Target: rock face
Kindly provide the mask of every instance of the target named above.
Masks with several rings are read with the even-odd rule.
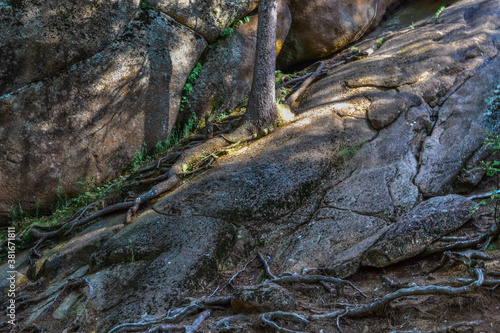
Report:
[[[139,5],[140,0],[115,0],[111,1],[99,0],[88,1],[82,0],[67,2],[58,0],[38,1],[27,0],[21,1],[1,0],[0,8],[0,96],[10,92],[32,82],[38,81],[55,74],[73,64],[92,56],[106,47],[120,35],[136,12]]]
[[[209,53],[208,57],[194,86],[193,91],[188,97],[188,103],[181,116],[182,121],[187,121],[193,113],[200,119],[208,113],[216,116],[225,112],[232,112],[237,105],[249,94],[252,84],[257,33],[258,15],[252,15],[248,22],[240,26],[228,37],[223,40],[217,48]],[[281,52],[279,48],[283,43],[287,35],[291,22],[290,14],[286,0],[279,1],[278,12],[277,41],[277,53]]]
[[[435,197],[417,205],[414,209],[400,217],[398,221],[390,227],[390,229],[381,236],[374,245],[369,248],[364,254],[362,265],[365,266],[384,267],[415,256],[423,251],[428,244],[457,229],[470,219],[473,215],[473,203],[469,200],[457,195],[450,195],[442,197]]]
[[[285,269],[299,270],[305,267],[324,267],[339,276],[347,276],[356,271],[362,256],[387,230],[385,225],[408,218],[402,217],[416,206],[423,198],[451,193],[463,166],[476,167],[480,156],[488,156],[484,152],[485,130],[498,132],[496,93],[500,68],[498,63],[500,7],[496,1],[461,1],[447,8],[433,25],[433,19],[417,21],[414,29],[388,30],[382,35],[387,40],[375,53],[366,59],[346,65],[312,86],[302,99],[301,108],[307,112],[330,110],[338,115],[358,118],[358,126],[352,128],[361,133],[354,136],[360,138],[362,133],[370,133],[359,125],[366,119],[376,131],[362,146],[356,146],[355,154],[339,168],[335,168],[329,177],[323,190],[325,194],[313,216],[293,234],[292,241],[287,239],[280,242],[279,257]],[[349,244],[353,239],[347,230],[340,232],[331,224],[341,213],[351,216],[347,225],[370,228],[371,232],[364,235],[361,231],[354,236],[356,247]],[[434,239],[430,237],[414,248],[402,246],[404,254],[392,254],[386,263],[415,254]],[[446,217],[447,223],[467,220],[466,207],[455,215]],[[373,47],[374,40],[367,40],[357,45],[360,49]],[[377,248],[389,248],[389,239],[379,241]],[[487,36],[479,42],[475,37],[479,34]],[[375,217],[384,220],[374,225]],[[382,265],[383,259],[377,259],[378,265]],[[345,137],[353,137],[346,131]]]
[[[406,26],[389,28],[376,37],[358,43],[357,47],[362,51],[372,48],[375,52],[367,57],[335,68],[314,84],[298,101],[295,121],[250,144],[219,159],[212,170],[202,174],[154,203],[153,209],[146,209],[130,225],[122,226],[124,216],[120,215],[105,219],[77,235],[67,243],[44,249],[43,255],[30,271],[27,251],[19,254],[19,276],[50,280],[46,289],[39,292],[44,296],[61,288],[69,277],[86,277],[95,290],[88,307],[96,313],[96,332],[106,332],[118,323],[139,321],[143,314],[160,315],[195,289],[215,290],[215,286],[208,284],[221,267],[234,265],[260,248],[269,246],[275,265],[283,271],[298,272],[307,267],[317,267],[338,277],[350,276],[361,266],[383,266],[403,260],[419,253],[439,237],[456,229],[470,217],[470,202],[453,192],[459,181],[457,176],[465,166],[468,172],[489,156],[484,144],[485,130],[498,132],[500,59],[500,5],[497,0],[464,0],[447,7],[436,20],[432,17],[414,21],[414,30]],[[47,322],[40,318],[45,300],[25,310],[24,316],[44,328]],[[64,306],[55,313],[56,317],[66,317]],[[472,186],[480,180],[472,178],[468,184]],[[52,317],[56,308],[44,312]],[[153,14],[152,23],[163,15]],[[0,277],[0,286],[5,286],[6,279]],[[374,47],[383,36],[384,44]]]
[[[139,11],[120,38],[98,53],[45,80],[30,84],[0,97],[0,112],[2,116],[0,131],[0,208],[4,213],[12,205],[22,204],[25,210],[32,209],[37,201],[44,207],[55,200],[58,185],[71,194],[77,190],[76,181],[94,175],[97,181],[103,181],[117,174],[144,142],[152,147],[165,136],[176,120],[182,89],[186,79],[207,44],[202,38],[163,14],[152,11]]]
[[[292,17],[292,25],[282,51],[278,58],[278,67],[283,68],[302,61],[324,57],[359,39],[362,35],[377,25],[385,12],[386,6],[386,0],[359,0],[353,1],[331,0],[312,0],[308,1],[296,0],[291,0],[289,5]]]
[[[235,21],[249,13],[256,8],[258,0],[238,0],[234,1],[222,0],[199,0],[189,1],[167,0],[146,0],[145,2],[178,21],[180,23],[188,27],[204,37],[209,43],[213,43],[226,28]]]

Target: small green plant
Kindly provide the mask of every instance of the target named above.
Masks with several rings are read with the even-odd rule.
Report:
[[[228,27],[221,33],[220,38],[224,38],[229,36],[234,32],[234,28],[232,27]]]
[[[378,39],[377,42],[377,48],[379,48],[383,45],[385,41],[385,37],[382,37]]]
[[[495,178],[496,190],[491,193],[489,200],[483,200],[480,204],[485,204],[489,202],[493,202],[495,204],[493,206],[494,220],[496,223],[500,223],[500,159],[499,161],[500,153],[500,134],[487,133],[487,138],[485,141],[485,146],[492,149],[492,158],[488,161],[482,161],[479,169],[486,171],[486,176]]]
[[[143,10],[155,10],[157,9],[153,6],[143,1],[142,1],[140,5],[140,8]]]
[[[351,147],[341,150],[338,155],[340,159],[345,160],[349,159],[350,158],[356,154],[363,146],[366,142],[365,140],[364,140],[359,143]]]
[[[133,263],[135,259],[135,253],[133,247],[133,241],[130,239],[128,239],[129,243],[129,248],[131,255],[130,262]]]
[[[360,50],[359,49],[357,46],[353,46],[349,49],[356,51]]]
[[[188,77],[185,85],[183,88],[183,93],[181,99],[180,112],[184,109],[188,102],[188,98],[187,98],[191,93],[193,90],[195,81],[199,76],[201,72],[202,66],[203,65],[199,62],[198,61],[192,71]]]
[[[490,243],[486,249],[486,251],[495,251],[497,248],[497,244],[493,243],[491,245]]]
[[[147,153],[147,148],[146,143],[143,143],[141,149],[136,150],[132,160],[131,165],[132,172],[134,172],[139,169],[140,166],[146,162],[148,156]]]
[[[436,22],[436,21],[444,10],[445,10],[446,7],[445,6],[441,6],[435,14],[434,17],[434,22]]]
[[[412,22],[409,26],[410,29],[413,30],[415,29],[414,24],[414,22]]]

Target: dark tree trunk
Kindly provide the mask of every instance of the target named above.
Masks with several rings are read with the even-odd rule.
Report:
[[[248,103],[248,107],[245,115],[245,119],[250,121],[260,129],[266,128],[272,125],[277,116],[275,97],[275,75],[276,53],[276,37],[277,15],[277,0],[259,0],[256,57],[253,76],[253,81]]]

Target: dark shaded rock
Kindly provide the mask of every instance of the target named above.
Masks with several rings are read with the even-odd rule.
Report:
[[[79,191],[76,182],[95,175],[95,182],[103,182],[116,175],[131,159],[134,154],[146,142],[149,147],[154,147],[158,140],[164,139],[176,120],[183,86],[192,68],[207,44],[201,37],[162,14],[152,11],[140,11],[120,38],[101,52],[44,81],[29,85],[0,97],[0,143],[0,209],[4,216],[11,205],[21,204],[24,210],[33,210],[37,201],[41,208],[47,208],[56,199],[58,186],[70,194]]]
[[[173,18],[180,23],[188,27],[203,36],[209,43],[213,43],[226,28],[234,22],[241,18],[255,9],[257,5],[258,0],[221,0],[195,0],[191,1],[165,0],[146,0],[145,2]]]
[[[101,51],[115,40],[123,31],[137,10],[140,0],[118,0],[114,1],[100,0],[87,1],[83,0],[70,1],[52,0],[38,1],[25,0],[21,1],[0,1],[0,96],[35,81],[39,81],[60,71]]]
[[[274,311],[289,311],[295,309],[295,300],[289,291],[274,283],[265,284],[256,286],[247,286],[236,288],[231,299],[231,309],[236,313],[258,313]]]
[[[98,331],[109,330],[112,326],[131,321],[138,321],[144,313],[159,314],[180,301],[185,293],[205,287],[217,274],[219,265],[231,249],[230,245],[236,231],[233,226],[211,217],[195,216],[182,217],[161,215],[149,210],[141,215],[131,224],[127,226],[111,238],[92,255],[92,273],[89,278],[95,289],[95,296],[93,300],[100,313]]]
[[[424,251],[426,247],[443,236],[459,228],[472,217],[474,207],[473,202],[461,196],[455,195],[448,195],[448,196],[432,198],[419,204],[412,210],[399,218],[398,222],[391,226],[388,231],[381,236],[374,245],[365,252],[364,257],[361,263],[365,266],[384,267],[415,256]]]
[[[320,58],[327,56],[347,45],[357,40],[365,33],[378,24],[385,12],[386,0],[357,0],[353,1],[331,0],[311,0],[307,1],[297,0],[291,0],[289,4],[292,16],[292,25],[282,51],[278,58],[278,67],[283,68],[305,60]]]

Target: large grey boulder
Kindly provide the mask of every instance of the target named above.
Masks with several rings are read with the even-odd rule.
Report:
[[[256,8],[258,0],[197,0],[189,1],[167,0],[145,0],[146,3],[173,18],[180,23],[200,34],[210,43],[214,43],[221,33],[230,25]]]
[[[292,25],[282,51],[278,58],[278,67],[283,68],[302,61],[324,57],[334,53],[349,44],[357,40],[367,32],[378,24],[385,12],[386,6],[386,0],[358,0],[354,1],[332,0],[311,0],[307,1],[297,0],[291,0],[289,4],[292,17]]]
[[[0,132],[0,209],[5,215],[10,206],[21,203],[24,210],[33,209],[37,201],[42,208],[50,205],[56,197],[58,185],[67,193],[75,193],[78,189],[76,182],[94,175],[96,182],[102,182],[117,174],[131,159],[135,152],[140,149],[144,142],[150,147],[165,137],[176,121],[183,86],[194,65],[206,46],[206,42],[199,36],[163,14],[152,11],[139,11],[120,38],[100,52],[83,61],[74,64],[57,75],[36,83],[30,84],[0,97],[0,112],[2,116]]]
[[[40,1],[26,0],[20,1],[0,0],[0,96],[33,82],[39,81],[49,76],[54,75],[75,63],[90,57],[101,51],[116,39],[123,31],[139,7],[139,0],[94,0],[89,2],[85,0],[68,1],[54,0]]]

